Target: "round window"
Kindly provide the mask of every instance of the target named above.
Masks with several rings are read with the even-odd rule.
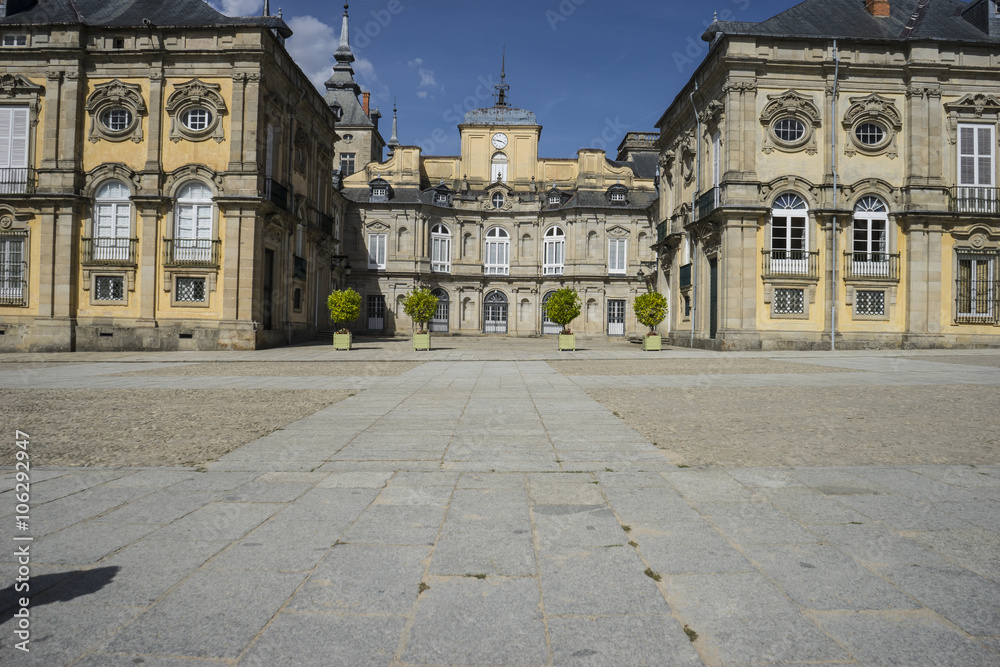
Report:
[[[343,141],[347,143],[348,143],[352,142],[354,138],[354,134],[347,134],[343,135]]]
[[[130,126],[132,122],[132,114],[128,109],[121,107],[115,107],[104,112],[101,117],[101,121],[108,130],[115,132],[119,132],[127,130]]]
[[[886,136],[886,130],[878,123],[860,123],[855,129],[855,135],[860,143],[866,146],[873,147],[882,143]]]
[[[789,144],[793,144],[801,140],[805,134],[805,126],[800,120],[793,118],[783,118],[774,123],[773,129],[775,137],[781,142]]]
[[[208,128],[212,120],[212,113],[207,109],[198,107],[184,112],[182,119],[184,126],[188,129],[194,131],[203,131]]]

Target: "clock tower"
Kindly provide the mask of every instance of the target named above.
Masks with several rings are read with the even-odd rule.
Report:
[[[496,101],[493,107],[476,109],[466,114],[465,120],[459,127],[461,134],[461,170],[474,187],[481,188],[498,181],[515,188],[526,188],[538,174],[538,145],[542,128],[532,112],[512,107],[508,101],[509,86],[505,80],[505,55],[500,80],[496,88]]]

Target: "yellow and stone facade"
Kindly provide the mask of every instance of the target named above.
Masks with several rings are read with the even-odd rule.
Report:
[[[150,16],[150,25],[108,27],[82,21],[35,18],[29,12],[0,21],[4,47],[0,47],[0,134],[7,131],[10,141],[0,144],[0,249],[3,273],[0,288],[0,350],[47,351],[158,349],[250,349],[310,338],[329,325],[324,300],[336,275],[330,265],[346,203],[332,185],[336,116],[282,47],[289,30],[277,16],[230,20],[201,3],[180,2],[169,17]],[[185,14],[198,25],[175,25]]]
[[[812,0],[761,24],[714,23],[705,36],[711,51],[658,123],[662,186],[657,219],[658,289],[670,298],[670,342],[722,349],[829,349],[834,335],[837,348],[1000,346],[1000,199],[997,188],[997,142],[1000,135],[1000,80],[990,74],[1000,63],[1000,21],[977,23],[959,11],[916,6],[916,1],[871,2],[850,7],[824,0]],[[829,34],[805,34],[804,26],[829,26]],[[980,4],[996,13],[995,0],[983,0]]]

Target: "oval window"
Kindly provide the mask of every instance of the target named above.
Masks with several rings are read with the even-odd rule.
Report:
[[[784,118],[778,120],[774,125],[774,134],[777,139],[784,143],[792,144],[801,140],[805,134],[805,125],[797,119],[793,118]]]
[[[886,136],[886,131],[880,124],[868,122],[858,125],[855,130],[855,135],[860,143],[866,146],[876,146],[882,143]]]
[[[128,109],[121,107],[115,107],[104,112],[101,118],[103,125],[109,130],[115,132],[119,132],[127,130],[130,126],[132,122],[132,114]]]
[[[188,129],[194,131],[202,131],[207,129],[211,123],[212,117],[211,112],[207,109],[199,107],[184,112],[182,119],[184,126]]]

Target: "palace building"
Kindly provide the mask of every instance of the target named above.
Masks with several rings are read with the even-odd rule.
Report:
[[[670,297],[669,342],[721,349],[830,348],[834,336],[837,347],[934,347],[1000,345],[1000,193],[997,187],[997,152],[1000,124],[1000,13],[997,0],[851,0],[807,0],[762,23],[715,21],[704,35],[710,52],[658,122],[662,185],[657,219],[658,289]]]
[[[0,350],[48,351],[154,349],[250,349],[314,338],[317,329],[329,329],[325,299],[340,271],[331,267],[345,202],[332,183],[337,106],[330,108],[282,46],[291,32],[280,17],[229,18],[199,0],[156,3],[127,0],[5,0],[0,9]]]

